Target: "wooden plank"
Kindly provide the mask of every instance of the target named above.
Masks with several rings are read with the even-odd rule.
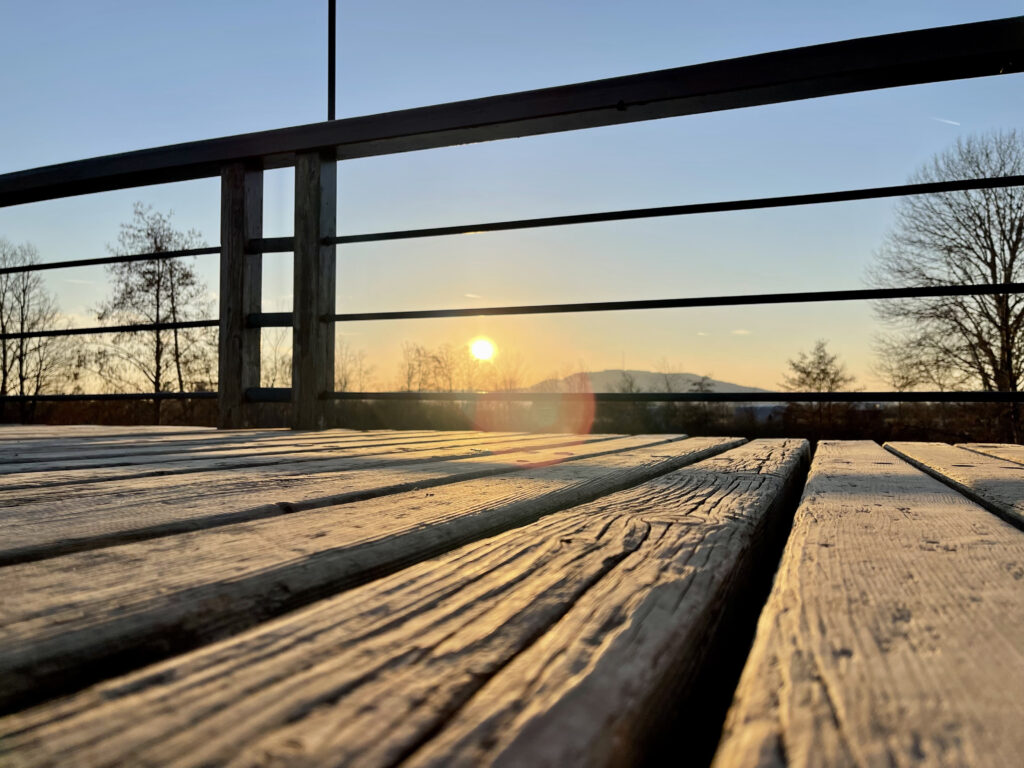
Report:
[[[633,437],[631,449],[560,463],[558,455],[539,453],[536,468],[422,491],[175,536],[5,568],[4,578],[11,591],[0,607],[0,704],[6,707],[96,681],[97,677],[222,637],[312,601],[482,537],[533,521],[546,514],[633,485],[737,444],[736,438],[699,438],[651,446]]]
[[[326,426],[326,402],[320,395],[334,390],[334,321],[322,319],[335,313],[336,290],[336,247],[333,242],[336,231],[337,162],[334,157],[319,151],[297,154],[295,165],[292,367],[292,425],[294,429],[319,430]]]
[[[940,443],[910,442],[892,442],[885,445],[888,450],[958,491],[977,503],[1011,523],[1024,529],[1024,466],[1014,462],[985,455]]]
[[[59,763],[89,766],[127,761],[141,764],[210,765],[393,765],[407,758],[414,764],[602,765],[630,763],[631,737],[660,713],[656,703],[701,663],[716,613],[741,588],[744,563],[782,511],[789,490],[794,500],[807,445],[797,441],[762,441],[480,542],[321,602],[235,638],[0,722],[0,748],[27,767]]]
[[[1024,446],[1013,444],[971,443],[966,443],[962,444],[958,444],[957,447],[1019,464],[1024,464]]]
[[[131,426],[119,425],[71,424],[49,425],[45,424],[0,424],[0,435],[12,435],[58,437],[70,434],[88,435],[145,434],[157,435],[176,434],[217,434],[213,427],[178,425],[135,425]]]
[[[104,468],[141,468],[144,472],[147,468],[191,462],[200,467],[205,463],[214,465],[218,459],[236,459],[239,466],[260,464],[261,456],[272,462],[315,460],[365,447],[388,448],[436,445],[467,444],[481,441],[482,434],[448,437],[442,432],[416,437],[383,436],[378,438],[356,438],[290,445],[286,443],[230,445],[226,447],[206,446],[193,450],[154,447],[133,453],[128,450],[98,451],[80,450],[80,458],[20,457],[0,464],[0,487],[34,482],[30,475],[49,472],[66,473],[69,480],[81,474],[103,476],[98,470]],[[530,434],[494,433],[507,440],[530,439]]]
[[[6,448],[24,443],[62,440],[71,437],[95,439],[121,437],[161,437],[204,436],[216,434],[214,429],[205,427],[157,427],[153,426],[139,427],[76,425],[47,426],[43,425],[0,425],[0,448]]]
[[[42,500],[38,491],[26,490],[27,497],[6,496],[0,518],[5,534],[0,546],[0,566],[189,531],[233,524],[475,478],[516,471],[547,462],[558,462],[625,449],[638,444],[658,444],[675,436],[573,439],[539,449],[526,443],[499,444],[498,449],[474,451],[466,457],[457,449],[426,462],[401,454],[341,457],[320,463],[283,464],[164,478],[143,478],[99,483],[97,490],[81,486],[59,488]]]
[[[477,436],[480,432],[451,432],[429,431],[409,434],[395,431],[383,431],[379,433],[367,433],[344,430],[331,430],[327,432],[306,434],[289,431],[266,435],[246,435],[243,431],[215,433],[202,439],[166,439],[146,440],[134,438],[119,440],[64,439],[51,443],[12,446],[0,456],[0,466],[16,464],[23,465],[46,461],[66,461],[90,458],[122,458],[129,461],[138,456],[157,456],[183,452],[200,453],[207,451],[263,446],[277,448],[281,450],[326,447],[352,444],[364,441],[399,441]],[[14,467],[15,471],[29,471],[31,467]]]
[[[218,342],[218,426],[223,429],[254,426],[255,411],[252,404],[246,402],[246,389],[260,386],[261,329],[248,327],[248,315],[262,312],[262,254],[249,252],[248,243],[263,237],[263,170],[250,161],[227,164],[221,168],[221,228],[219,325]]]
[[[612,435],[581,436],[564,434],[558,435],[493,433],[448,439],[437,437],[399,441],[393,438],[378,442],[370,441],[341,444],[336,448],[319,447],[303,451],[232,451],[224,453],[194,455],[149,456],[130,464],[108,459],[72,469],[61,463],[58,470],[32,466],[34,471],[0,474],[0,507],[6,502],[15,505],[68,493],[66,485],[90,486],[89,490],[79,488],[75,493],[109,493],[113,487],[105,484],[111,481],[163,477],[166,483],[176,482],[172,476],[230,469],[246,470],[267,466],[281,471],[303,463],[309,473],[321,471],[337,459],[405,453],[414,461],[430,453],[453,458],[497,450],[506,445],[525,449],[548,445],[569,445],[612,438]],[[35,494],[30,500],[24,497],[29,489]],[[150,481],[145,487],[154,487]]]
[[[719,768],[778,765],[829,766],[1017,765],[1024,750],[1024,604],[1024,536],[1014,528],[870,442],[819,442],[807,487],[727,723],[725,735],[713,765]]]

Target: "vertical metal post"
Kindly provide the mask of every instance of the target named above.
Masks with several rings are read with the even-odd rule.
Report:
[[[325,401],[320,396],[334,389],[334,321],[323,319],[334,314],[336,286],[335,244],[324,241],[335,236],[337,171],[337,162],[333,152],[307,152],[296,155],[295,184],[293,325],[292,424],[294,429],[321,429],[325,427]]]
[[[245,403],[245,390],[260,385],[260,329],[247,327],[247,315],[261,312],[262,255],[250,253],[248,242],[262,237],[263,171],[238,162],[227,165],[222,169],[219,339],[218,426],[222,428],[239,428],[253,426],[252,406]]]
[[[336,0],[329,0],[328,29],[328,120],[335,120],[336,62]]]

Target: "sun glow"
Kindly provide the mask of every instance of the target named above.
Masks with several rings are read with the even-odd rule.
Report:
[[[496,348],[493,342],[486,338],[481,337],[471,341],[469,345],[470,352],[475,359],[483,361],[491,360],[494,356]]]

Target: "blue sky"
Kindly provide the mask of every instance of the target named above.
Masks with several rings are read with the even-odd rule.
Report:
[[[347,233],[897,183],[961,135],[1022,126],[1021,75],[900,89],[349,162],[339,168],[339,231]],[[0,172],[171,143],[316,121],[325,118],[326,2],[2,2]],[[347,2],[339,0],[338,115],[344,117],[632,73],[860,36],[1016,15],[1021,6],[1010,2],[514,2]],[[892,202],[871,202],[342,247],[339,253],[338,311],[667,297],[717,293],[860,287],[865,268],[891,221]],[[384,388],[390,383],[402,340],[461,343],[481,333],[526,359],[531,379],[586,367],[674,368],[765,387],[778,385],[788,358],[825,336],[864,386],[872,386],[870,345],[875,326],[868,305],[851,304],[365,324],[339,328],[354,347],[366,350]],[[176,221],[217,242],[218,184],[201,181],[0,209],[0,237],[36,243],[44,260],[102,256],[137,199],[174,212]],[[103,269],[78,269],[46,275],[65,311],[84,324],[105,293]],[[291,178],[287,170],[267,174],[266,234],[291,234]],[[286,256],[266,257],[265,307],[288,309],[291,275]],[[216,291],[215,256],[199,262],[212,292]]]

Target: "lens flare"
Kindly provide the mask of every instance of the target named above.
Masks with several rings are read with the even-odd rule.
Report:
[[[470,352],[475,359],[483,361],[491,360],[494,356],[496,349],[494,344],[490,339],[480,337],[471,341],[469,345]]]

